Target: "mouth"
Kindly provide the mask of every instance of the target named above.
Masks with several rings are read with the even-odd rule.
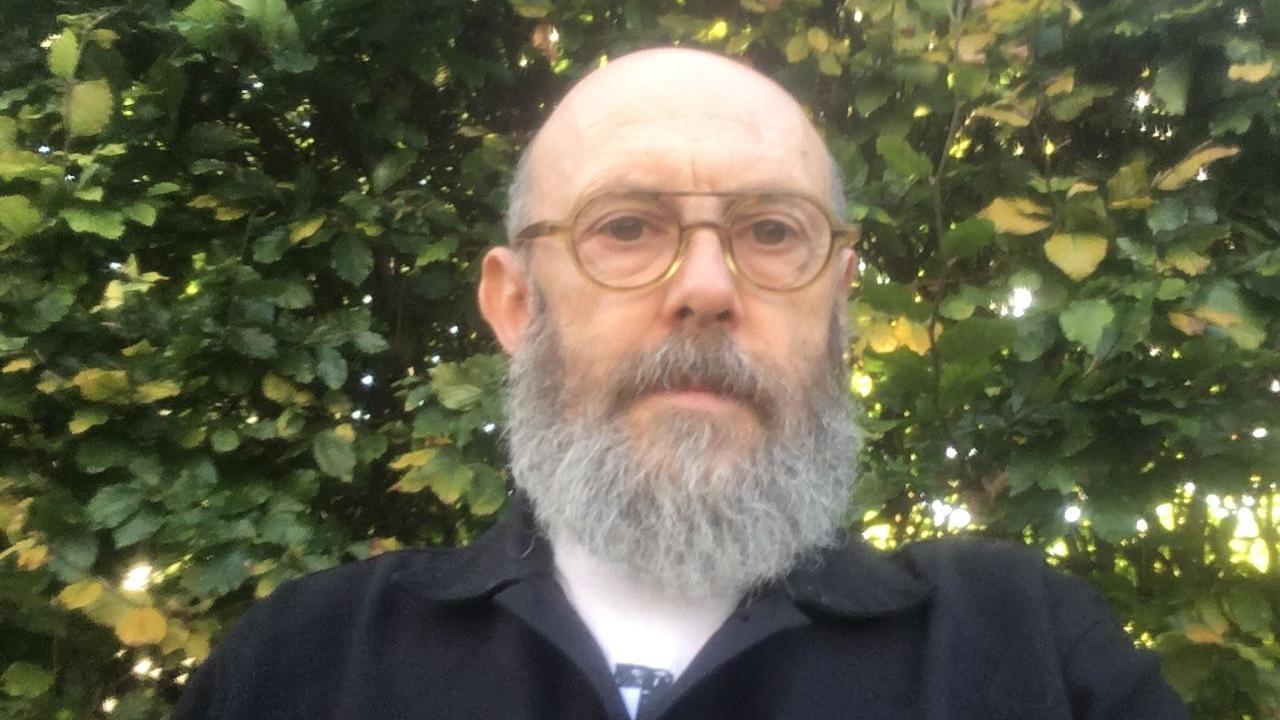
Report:
[[[652,397],[668,401],[683,406],[704,409],[721,409],[727,406],[740,404],[741,400],[731,394],[705,384],[697,382],[690,382],[656,390],[651,393]]]

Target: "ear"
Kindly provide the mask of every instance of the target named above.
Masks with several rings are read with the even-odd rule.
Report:
[[[847,296],[853,281],[857,274],[858,256],[854,248],[861,237],[861,225],[855,225],[849,229],[850,242],[846,245],[842,246],[837,259],[841,272],[843,285],[841,286]]]
[[[510,248],[505,246],[492,249],[484,256],[478,290],[478,303],[481,314],[492,329],[499,343],[507,354],[513,354],[522,342],[530,320],[530,295],[528,291],[528,281],[522,261]]]

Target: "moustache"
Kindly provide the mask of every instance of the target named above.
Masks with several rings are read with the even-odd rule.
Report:
[[[606,379],[608,390],[605,409],[609,417],[615,417],[646,396],[664,391],[695,390],[707,391],[740,402],[753,409],[765,424],[771,423],[781,402],[782,388],[736,349],[728,336],[721,331],[709,336],[673,335],[656,348],[626,357],[610,371]]]

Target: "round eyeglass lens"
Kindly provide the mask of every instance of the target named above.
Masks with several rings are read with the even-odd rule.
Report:
[[[573,222],[573,237],[574,251],[580,264],[587,274],[602,284],[617,288],[639,287],[660,278],[673,263],[679,247],[679,220],[672,209],[653,196],[619,195],[604,195],[589,200],[578,212]]]
[[[745,200],[737,206],[727,224],[733,257],[740,271],[755,283],[770,289],[791,289],[810,282],[826,262],[832,240],[832,227],[825,212],[814,202],[798,195],[769,195]]]

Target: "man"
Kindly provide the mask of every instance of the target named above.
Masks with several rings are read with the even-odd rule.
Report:
[[[586,77],[558,106],[525,153],[512,190],[508,246],[492,250],[484,261],[478,302],[502,346],[510,355],[508,436],[517,495],[507,518],[469,548],[393,553],[288,584],[251,611],[195,677],[176,718],[839,718],[1110,719],[1186,717],[1150,652],[1135,650],[1094,591],[1044,566],[1033,550],[970,541],[920,543],[887,557],[839,533],[850,492],[857,443],[844,384],[842,309],[855,266],[851,232],[841,222],[843,184],[823,143],[797,103],[776,84],[731,60],[695,51],[668,49],[631,54]]]

